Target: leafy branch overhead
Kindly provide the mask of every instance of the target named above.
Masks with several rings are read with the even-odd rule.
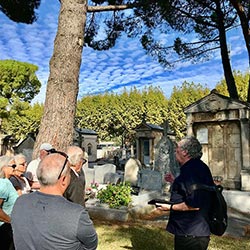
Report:
[[[0,11],[1,11],[12,20],[12,21],[25,23],[30,24],[37,20],[37,18],[35,10],[39,8],[41,1],[42,0],[0,0]]]
[[[148,54],[157,59],[159,63],[166,67],[173,68],[178,63],[190,62],[195,63],[203,62],[210,59],[215,51],[219,50],[221,55],[223,68],[229,94],[233,98],[239,98],[230,62],[228,44],[226,36],[227,32],[232,29],[238,27],[240,19],[246,44],[246,48],[250,48],[250,36],[246,31],[249,29],[245,16],[246,11],[249,11],[247,1],[235,1],[201,0],[197,1],[189,0],[157,0],[149,0],[139,1],[94,1],[95,5],[102,4],[102,6],[87,7],[95,14],[88,18],[87,26],[85,36],[85,44],[97,50],[106,50],[114,46],[117,40],[124,32],[130,37],[137,37],[140,39],[142,46]],[[96,15],[96,9],[99,13],[102,7],[113,12],[100,16]],[[129,11],[118,11],[120,6],[130,9]],[[176,37],[171,38],[170,33],[175,33]],[[107,5],[112,3],[115,10]],[[190,34],[191,42],[187,38],[187,34]],[[248,99],[250,102],[250,89]],[[250,49],[247,50],[250,56]],[[128,4],[124,6],[124,2]]]

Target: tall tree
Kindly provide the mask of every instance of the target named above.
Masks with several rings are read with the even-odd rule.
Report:
[[[234,8],[235,8],[240,19],[240,22],[244,38],[248,54],[248,59],[249,69],[250,71],[250,28],[249,24],[250,18],[250,5],[249,0],[241,1],[237,0],[230,0],[231,3]],[[248,89],[247,98],[247,102],[250,102],[250,75],[249,73]]]
[[[136,35],[136,30],[144,30],[144,27],[149,27],[148,32],[152,32],[153,28],[162,23],[167,24],[164,18],[168,12],[169,5],[169,1],[159,0],[92,0],[93,6],[88,6],[87,0],[61,0],[60,14],[59,15],[58,30],[54,44],[54,51],[50,63],[50,72],[47,85],[46,98],[42,120],[35,146],[34,155],[37,153],[39,145],[45,141],[49,142],[59,149],[64,150],[73,140],[73,131],[76,103],[78,91],[78,84],[83,46],[85,42],[97,49],[107,49],[114,46],[116,40],[125,29],[130,36]],[[93,37],[98,38],[96,27],[100,27],[100,24],[106,24],[106,29],[107,39],[96,41]],[[110,19],[106,19],[106,13],[104,23],[94,17],[96,17],[96,13],[103,11],[111,11]],[[89,18],[88,27],[85,31],[87,16],[87,12],[93,13]],[[129,12],[120,12],[120,10],[125,10],[129,8],[134,8]],[[145,9],[149,10],[145,16]],[[84,42],[84,34],[86,35]]]
[[[27,135],[31,133],[35,137],[38,132],[43,111],[43,105],[37,103],[33,105],[31,105],[27,102],[19,101],[14,104],[12,108],[9,112],[10,115],[9,115],[8,119],[3,119],[2,128],[7,134],[12,136],[12,139],[16,142],[27,137]]]
[[[238,95],[231,67],[228,51],[226,36],[226,31],[233,28],[237,23],[237,15],[232,7],[227,0],[183,0],[167,1],[167,0],[157,6],[161,9],[162,17],[171,27],[183,34],[183,40],[179,37],[176,38],[173,46],[167,46],[150,30],[143,35],[142,40],[144,48],[153,56],[157,57],[160,63],[169,66],[173,65],[173,62],[188,61],[197,62],[208,60],[212,54],[211,52],[215,50],[220,49],[225,78],[227,83],[228,90],[231,97],[238,99]],[[195,32],[196,34],[196,38],[194,42],[187,41],[186,34],[189,33],[193,34]],[[173,48],[180,57],[179,59],[168,56],[171,53]],[[144,13],[145,15],[153,10],[145,8]]]
[[[248,93],[248,89],[249,73],[247,72],[244,73],[240,71],[234,71],[233,73],[237,88],[239,93],[239,100],[244,101],[246,102],[247,100]],[[222,79],[215,87],[218,92],[223,95],[228,96],[228,94],[227,87],[225,79]]]
[[[38,94],[41,86],[40,82],[35,74],[38,69],[38,67],[32,64],[10,60],[0,60],[0,114],[2,118],[7,117],[14,104],[21,101],[29,102],[33,99],[36,94]]]
[[[133,142],[134,136],[134,130],[142,121],[144,119],[148,122],[160,125],[167,119],[167,102],[161,90],[158,88],[149,87],[140,91],[134,88],[129,91],[125,90],[121,95],[110,93],[112,94],[106,93],[101,95],[91,96],[87,96],[78,101],[77,110],[77,127],[87,127],[96,131],[100,137],[101,140],[114,140],[122,144],[125,140],[129,142]]]
[[[180,139],[181,138],[185,135],[186,131],[186,117],[183,110],[186,107],[190,104],[200,99],[209,93],[209,89],[199,84],[185,82],[179,87],[174,87],[173,91],[168,101],[167,109],[168,109],[169,124],[176,134],[176,137]]]

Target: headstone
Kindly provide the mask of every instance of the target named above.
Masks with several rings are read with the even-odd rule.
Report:
[[[91,183],[95,182],[95,173],[94,169],[89,168],[85,168],[83,169],[85,174],[86,188],[90,187],[91,185]]]
[[[175,155],[175,146],[173,141],[168,137],[169,129],[168,122],[165,122],[164,129],[164,134],[163,136],[157,144],[155,148],[155,157],[154,170],[161,172],[163,175],[169,173],[170,173],[175,176],[177,176],[179,172],[179,165],[176,160]]]
[[[116,166],[113,164],[106,164],[102,165],[98,165],[94,166],[95,178],[95,182],[97,182],[99,184],[103,184],[104,182],[104,177],[106,173],[116,173]]]
[[[130,158],[126,163],[125,165],[124,180],[126,182],[128,182],[135,186],[137,185],[138,179],[138,172],[141,167],[141,164],[139,160],[134,158]]]
[[[248,191],[250,190],[250,171],[246,170],[241,170],[241,184],[242,182],[241,190]]]
[[[109,172],[110,173],[106,173],[104,176],[104,184],[120,184],[122,181],[122,176],[117,173],[113,173]]]
[[[162,176],[161,172],[156,171],[147,169],[144,169],[140,170],[139,175],[139,177],[140,175],[138,185],[141,189],[150,190],[162,190],[163,185],[162,182]]]

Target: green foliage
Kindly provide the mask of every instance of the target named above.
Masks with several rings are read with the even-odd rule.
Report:
[[[32,64],[10,60],[0,60],[0,114],[2,119],[2,129],[8,134],[13,136],[17,140],[24,138],[28,133],[32,133],[36,134],[39,127],[42,114],[43,110],[43,105],[37,104],[31,106],[30,103],[33,98],[39,92],[41,85],[35,73],[38,69],[38,67]]]
[[[105,203],[109,205],[110,208],[119,208],[122,206],[128,206],[132,199],[131,197],[131,193],[132,189],[129,183],[122,183],[116,185],[108,184],[106,188],[99,191],[98,192],[97,197],[100,201],[101,203]]]
[[[38,69],[38,67],[34,65],[28,63],[11,60],[0,60],[0,88],[1,96],[9,100],[10,103],[13,103],[15,98],[19,99],[21,101],[25,101],[29,102],[33,99],[35,95],[39,93],[41,85],[35,73]]]
[[[176,134],[177,139],[178,139],[182,138],[185,134],[186,130],[186,117],[184,113],[184,108],[208,94],[211,91],[206,87],[204,87],[200,84],[198,84],[185,82],[179,87],[174,87],[173,91],[168,102],[167,108],[168,110],[168,119],[170,127],[173,129]]]
[[[29,103],[25,102],[15,102],[15,104],[11,110],[9,114],[8,119],[4,117],[2,127],[4,131],[8,134],[13,136],[16,140],[22,139],[26,137],[28,133],[32,133],[35,135],[37,134],[40,124],[41,116],[42,118],[43,109],[43,105],[39,104],[38,103],[31,106]]]
[[[150,87],[139,91],[135,88],[130,90],[129,92],[125,90],[121,95],[110,93],[112,94],[107,93],[95,96],[86,96],[79,101],[77,106],[76,121],[78,127],[87,127],[96,131],[99,135],[101,140],[111,140],[118,139],[119,144],[125,140],[132,142],[134,138],[134,130],[142,121],[145,116],[146,121],[152,123],[160,125],[164,122],[167,116],[167,111],[166,107],[167,101],[161,90],[158,88]]]
[[[23,23],[32,24],[37,19],[36,15],[35,10],[36,9],[40,6],[41,0],[25,0],[19,1],[13,0],[10,0],[6,1],[0,1],[0,11],[1,11],[13,21],[17,22],[21,22]]]
[[[35,73],[38,69],[38,67],[34,65],[28,63],[11,60],[0,60],[0,113],[1,117],[6,117],[9,113],[7,112],[17,106],[20,108],[20,102],[29,102],[33,99],[35,95],[39,93],[41,85]]]
[[[249,73],[243,73],[239,71],[234,71],[233,73],[235,81],[239,96],[239,99],[243,101],[247,101],[248,82],[249,80]],[[227,85],[225,79],[222,79],[215,87],[218,92],[223,95],[228,96],[229,96],[228,90],[227,89]]]

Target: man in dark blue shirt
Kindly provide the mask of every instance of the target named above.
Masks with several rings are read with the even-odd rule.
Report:
[[[199,190],[191,191],[190,187],[194,184],[199,184],[214,185],[213,179],[210,171],[207,165],[202,161],[200,159],[202,155],[202,147],[198,140],[194,137],[185,137],[177,144],[176,153],[176,158],[180,165],[180,174],[174,181],[171,188],[171,197],[170,199],[173,205],[165,204],[157,204],[159,210],[170,211],[169,221],[166,230],[175,235],[175,250],[206,250],[208,246],[210,238],[210,231],[209,226],[206,220],[210,205],[211,193],[204,190]]]

